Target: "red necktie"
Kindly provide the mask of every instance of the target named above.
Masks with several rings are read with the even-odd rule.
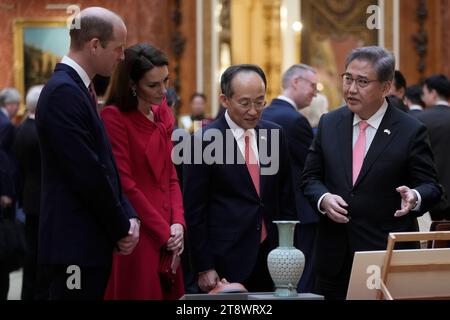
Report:
[[[250,137],[251,133],[245,133],[244,139],[245,143],[245,161],[250,175],[253,183],[258,195],[260,195],[260,177],[259,166],[255,154],[251,145]],[[263,218],[262,223],[261,238],[261,242],[263,242],[267,236],[267,232],[265,224]]]
[[[359,134],[357,140],[353,149],[353,185],[354,185],[361,170],[365,155],[366,143],[366,130],[369,124],[365,121],[360,121],[359,124]]]
[[[92,81],[88,87],[88,90],[91,97],[93,101],[96,108],[97,110],[98,105],[97,96],[95,91],[94,84],[93,85]]]

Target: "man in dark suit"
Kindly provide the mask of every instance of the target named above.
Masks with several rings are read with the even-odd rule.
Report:
[[[320,214],[316,251],[316,290],[328,299],[345,299],[355,251],[385,250],[387,245],[387,237],[390,232],[405,232],[417,230],[416,218],[431,208],[441,197],[442,191],[437,182],[432,153],[429,145],[425,125],[389,104],[386,99],[393,77],[395,62],[394,57],[382,48],[373,46],[354,49],[347,58],[345,71],[342,75],[344,97],[347,105],[324,115],[319,124],[318,134],[311,147],[306,160],[302,188],[312,204]]]
[[[274,122],[282,127],[287,138],[292,167],[292,175],[296,200],[297,218],[300,222],[296,229],[296,234],[295,245],[302,251],[305,256],[305,267],[300,281],[298,287],[298,292],[312,292],[314,288],[314,279],[315,277],[313,259],[313,251],[317,229],[318,217],[305,197],[300,187],[302,174],[307,153],[313,139],[312,129],[307,119],[297,111],[310,105],[313,98],[316,94],[318,80],[315,70],[309,66],[302,64],[297,64],[290,67],[284,74],[282,80],[283,93],[277,98],[273,100],[270,105],[263,112],[262,119]]]
[[[0,205],[4,207],[11,207],[15,206],[17,181],[16,176],[16,161],[12,150],[16,129],[11,120],[14,118],[18,111],[20,100],[20,93],[14,88],[6,88],[0,91],[0,149],[4,151],[5,160],[2,164],[6,176],[5,179],[6,180],[4,189],[8,192],[0,195]]]
[[[12,121],[18,110],[20,101],[20,94],[15,88],[6,88],[0,91],[0,169],[1,180],[0,197],[0,215],[14,219],[16,212],[16,205],[17,195],[16,191],[17,185],[17,179],[16,161],[12,151],[12,147],[16,129]],[[9,274],[11,270],[9,261],[0,261],[0,300],[6,300],[9,289]]]
[[[448,150],[450,143],[450,105],[448,101],[450,97],[450,83],[447,77],[443,75],[435,75],[426,79],[423,86],[423,99],[427,106],[424,112],[416,114],[416,117],[426,125],[430,138],[431,147],[433,151],[436,168],[439,182],[443,185],[446,195],[439,204],[429,211],[432,220],[450,220],[450,200],[448,199],[450,190],[450,153]]]
[[[27,119],[19,126],[15,137],[13,149],[17,160],[20,184],[17,191],[19,196],[19,204],[23,209],[26,216],[25,225],[25,234],[27,246],[27,252],[24,263],[21,297],[22,300],[33,300],[37,289],[37,250],[39,223],[40,201],[41,177],[41,161],[38,137],[35,122],[35,110],[43,85],[38,85],[30,88],[26,97],[26,101]]]
[[[127,30],[121,18],[111,11],[97,7],[83,9],[74,19],[80,24],[74,23],[70,32],[71,42],[70,51],[55,68],[55,72],[42,91],[37,107],[36,122],[42,158],[42,184],[38,258],[39,263],[45,266],[45,272],[48,279],[50,299],[102,299],[111,270],[112,254],[114,249],[124,254],[130,254],[136,245],[139,237],[139,224],[134,211],[122,193],[120,181],[108,139],[96,109],[95,95],[90,85],[91,81],[95,74],[109,77],[118,61],[124,58],[123,52]]]
[[[421,98],[423,94],[422,89],[420,85],[411,85],[406,88],[405,97],[404,99],[405,103],[409,110],[408,113],[413,116],[418,114],[422,112],[424,108],[424,103]]]
[[[193,136],[193,158],[204,155],[201,161],[193,161],[183,167],[183,189],[185,212],[194,265],[199,276],[198,283],[201,290],[207,292],[214,288],[221,277],[231,282],[241,282],[250,291],[273,291],[273,285],[267,267],[267,254],[277,243],[277,232],[272,220],[295,219],[295,202],[292,186],[291,171],[286,143],[280,127],[273,123],[260,120],[262,110],[265,104],[266,79],[263,71],[257,65],[236,65],[228,68],[221,77],[221,90],[220,101],[227,110],[223,116]],[[213,159],[208,159],[209,151],[212,146],[207,139],[212,135],[216,137]]]

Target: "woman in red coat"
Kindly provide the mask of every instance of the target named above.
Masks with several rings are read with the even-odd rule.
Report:
[[[178,299],[184,294],[183,281],[179,260],[184,246],[184,232],[185,224],[181,193],[175,169],[171,159],[171,134],[175,120],[165,100],[165,95],[168,82],[168,59],[163,52],[147,44],[137,44],[125,50],[125,60],[119,64],[111,81],[106,106],[101,113],[111,144],[125,193],[141,220],[140,240],[132,254],[127,256],[115,254],[113,258],[113,269],[104,299]],[[160,272],[163,266],[168,267],[165,273]],[[171,267],[176,273],[170,271]]]

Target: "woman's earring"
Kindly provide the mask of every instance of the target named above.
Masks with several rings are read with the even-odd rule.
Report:
[[[135,98],[137,96],[135,88],[131,88],[132,94]]]

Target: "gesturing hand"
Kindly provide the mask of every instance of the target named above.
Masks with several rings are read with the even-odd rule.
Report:
[[[417,197],[416,193],[406,186],[401,186],[397,188],[396,187],[396,191],[400,193],[402,199],[401,204],[401,209],[396,211],[394,215],[396,217],[400,217],[409,213],[415,206],[417,202]]]

